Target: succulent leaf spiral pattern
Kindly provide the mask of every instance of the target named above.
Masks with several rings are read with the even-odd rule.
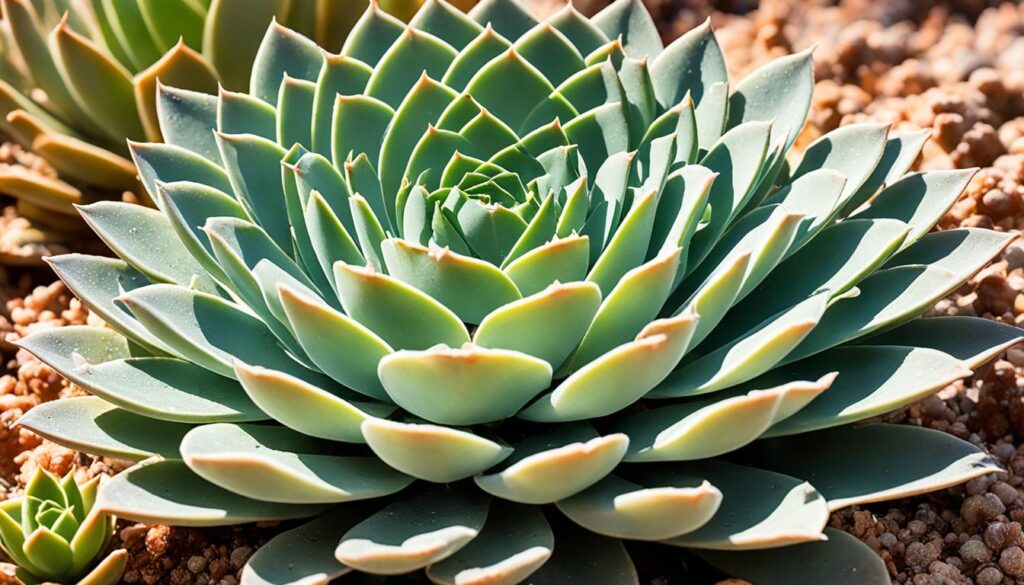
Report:
[[[187,526],[314,517],[260,549],[244,571],[247,583],[323,582],[351,571],[392,576],[422,570],[436,583],[638,583],[623,539],[687,547],[724,571],[760,583],[889,583],[884,565],[856,539],[824,528],[831,509],[935,490],[992,471],[994,463],[969,443],[927,429],[858,423],[927,396],[1019,340],[1018,329],[973,317],[917,318],[1001,250],[1013,236],[973,228],[929,233],[971,178],[972,171],[907,172],[927,136],[866,123],[839,128],[796,154],[789,152],[808,112],[813,84],[809,52],[778,59],[734,85],[708,23],[663,46],[640,0],[618,0],[591,20],[569,7],[538,23],[515,0],[485,0],[466,15],[442,0],[429,0],[407,26],[371,5],[337,55],[278,23],[269,28],[256,56],[248,92],[210,95],[162,86],[156,101],[164,143],[132,143],[132,155],[158,210],[107,202],[82,207],[84,218],[120,258],[67,255],[50,259],[59,275],[110,328],[68,327],[33,334],[20,344],[95,395],[35,407],[20,423],[42,435],[82,450],[141,461],[102,489],[98,505],[123,517]]]

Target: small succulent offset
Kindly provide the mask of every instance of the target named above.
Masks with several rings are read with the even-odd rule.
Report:
[[[216,94],[219,84],[227,91],[246,89],[252,62],[268,24],[274,19],[305,33],[330,50],[339,50],[367,0],[3,0],[2,34],[0,38],[0,132],[48,160],[59,173],[60,179],[40,176],[13,165],[0,172],[0,192],[17,197],[23,215],[66,230],[77,213],[72,205],[102,198],[120,198],[121,192],[138,190],[135,168],[127,157],[126,140],[161,140],[155,101],[157,83]],[[407,16],[421,0],[381,0],[385,7]]]
[[[351,572],[392,575],[424,570],[434,583],[638,583],[624,540],[657,542],[688,549],[724,571],[757,583],[888,584],[882,561],[854,537],[824,527],[831,510],[950,486],[992,471],[995,465],[976,446],[924,428],[860,423],[931,394],[1020,340],[1019,329],[979,318],[920,316],[998,253],[1013,237],[978,228],[929,233],[970,180],[973,170],[907,173],[927,135],[921,132],[890,133],[884,124],[851,124],[819,138],[798,157],[789,152],[807,114],[813,87],[810,53],[780,58],[733,85],[708,23],[663,46],[640,0],[618,0],[591,20],[569,6],[539,24],[515,0],[485,0],[466,15],[442,0],[428,0],[407,26],[371,5],[337,55],[278,23],[270,26],[255,58],[249,92],[215,96],[163,86],[156,103],[164,143],[132,143],[132,155],[158,210],[104,201],[81,208],[84,218],[121,259],[66,254],[49,260],[62,279],[111,328],[65,327],[31,334],[20,345],[95,395],[38,405],[19,422],[39,434],[79,450],[141,462],[104,485],[97,506],[130,519],[195,526],[313,517],[257,551],[242,574],[245,583],[313,583]]]
[[[61,479],[38,467],[26,487],[24,495],[0,503],[0,547],[19,567],[16,577],[26,585],[42,582],[87,585],[113,585],[119,582],[124,571],[127,555],[125,550],[117,549],[93,567],[93,562],[106,548],[114,532],[115,517],[104,514],[95,504],[100,477],[96,477],[83,484],[76,483],[73,470]]]

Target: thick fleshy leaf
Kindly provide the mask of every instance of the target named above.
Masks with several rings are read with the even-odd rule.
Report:
[[[500,34],[509,38],[517,38],[534,26],[536,22],[525,7],[520,2],[510,2],[506,0],[481,0],[473,8],[468,15],[480,24],[491,23]]]
[[[828,501],[831,511],[853,505],[902,498],[945,488],[998,470],[998,466],[990,457],[975,446],[946,433],[920,427],[876,424],[860,426],[848,426],[807,434],[755,442],[741,456],[762,467],[799,477],[814,477],[814,485]],[[791,457],[792,450],[799,443],[802,457]],[[901,445],[900,449],[893,449],[891,445]]]
[[[381,359],[378,372],[382,384],[391,399],[408,412],[432,422],[450,425],[467,425],[494,422],[510,417],[551,383],[552,366],[543,360],[520,352],[502,349],[490,349],[468,344],[456,349],[440,346],[423,351],[402,350],[388,355]]]
[[[217,141],[231,186],[232,191],[249,213],[282,249],[289,249],[291,242],[284,194],[280,176],[280,163],[286,152],[274,142],[254,135],[223,134],[217,133]]]
[[[875,123],[865,123],[843,126],[821,137],[808,146],[800,163],[792,173],[793,180],[818,169],[831,169],[839,172],[847,179],[840,201],[840,208],[848,207],[855,195],[873,173],[882,157],[886,145],[887,125]]]
[[[386,496],[404,489],[414,480],[397,472],[376,458],[368,457],[341,457],[328,454],[329,446],[282,427],[226,424],[222,423],[196,427],[185,436],[181,444],[182,457],[190,469],[208,481],[237,494],[263,501],[297,504],[347,502]],[[252,477],[259,477],[261,481],[253,482]]]
[[[395,111],[388,105],[369,96],[361,95],[349,96],[339,95],[333,105],[331,144],[331,156],[336,167],[340,167],[348,158],[350,153],[357,157],[362,153],[376,160],[382,141],[389,124],[395,115]]]
[[[170,358],[148,357],[130,357],[125,339],[108,330],[89,327],[65,327],[59,329],[43,330],[20,340],[19,345],[61,372],[75,383],[116,406],[143,416],[174,422],[202,422],[259,420],[267,418],[246,396],[238,384],[185,361]]]
[[[166,341],[177,355],[227,377],[235,377],[233,365],[236,359],[289,373],[313,381],[329,382],[326,378],[308,370],[294,360],[278,345],[272,332],[263,322],[234,304],[217,297],[174,285],[158,284],[126,293],[119,298],[145,326]]]
[[[708,197],[708,204],[713,211],[709,222],[693,238],[693,244],[687,255],[687,266],[690,271],[700,264],[717,242],[735,215],[746,205],[764,161],[772,125],[762,122],[754,122],[737,126],[723,136],[699,163],[720,173],[711,186]]]
[[[573,495],[595,483],[610,473],[622,459],[629,440],[622,434],[600,436],[587,424],[571,424],[554,427],[544,433],[534,435],[514,445],[514,453],[497,468],[474,478],[480,488],[503,499],[530,504],[551,503]]]
[[[564,35],[583,55],[587,55],[610,41],[602,30],[581,13],[571,4],[567,4],[564,8],[552,15],[547,21]]]
[[[124,549],[117,549],[105,557],[83,577],[78,580],[78,585],[115,585],[120,582],[127,566],[128,558],[128,552]]]
[[[483,66],[472,78],[467,85],[466,90],[481,105],[514,130],[519,131],[533,109],[554,91],[554,87],[537,68],[512,48]],[[512,100],[506,99],[508,92],[515,90],[518,99]],[[541,123],[548,123],[550,119],[541,121]]]
[[[411,27],[431,33],[459,50],[463,48],[477,36],[482,27],[451,4],[444,0],[426,0],[410,22]]]
[[[333,309],[321,300],[282,284],[279,288],[280,301],[296,338],[313,362],[326,374],[348,387],[382,401],[387,397],[377,375],[377,365],[380,359],[392,352],[391,347],[371,331],[350,317]],[[339,352],[336,348],[346,348]]]
[[[180,181],[189,181],[205,185],[226,193],[234,193],[232,185],[223,169],[208,159],[185,148],[169,144],[149,143],[128,143],[132,158],[138,169],[140,178],[147,192],[154,201],[159,200],[157,183],[172,183]]]
[[[643,328],[634,341],[615,348],[576,371],[559,385],[551,394],[546,395],[518,415],[528,420],[550,422],[600,417],[616,412],[633,403],[665,379],[680,361],[688,345],[699,318],[690,312],[675,317],[655,321]]]
[[[623,46],[628,54],[635,58],[642,58],[646,56],[656,57],[662,50],[663,46],[658,32],[653,20],[641,0],[616,0],[592,19],[593,23],[604,32],[609,39],[621,38]]]
[[[997,255],[1012,241],[1016,239],[1017,235],[976,228],[946,230],[925,235],[916,242],[906,247],[887,262],[885,268],[920,264],[945,268],[954,272],[963,281],[979,270],[984,264]]]
[[[336,557],[346,565],[367,573],[389,575],[407,573],[449,557],[464,547],[480,533],[488,514],[488,498],[465,488],[438,486],[422,491],[392,504],[347,531],[336,549]]]
[[[504,268],[504,272],[510,277],[524,296],[528,296],[540,292],[556,281],[563,282],[571,282],[583,280],[587,272],[589,253],[589,237],[576,235],[569,235],[557,238],[524,254]]]
[[[469,432],[435,425],[406,423],[370,418],[363,423],[362,432],[367,442],[376,455],[395,469],[417,478],[439,483],[447,483],[472,476],[498,463],[507,457],[512,450],[508,447]]]
[[[248,87],[252,64],[266,31],[267,24],[274,16],[278,6],[275,0],[220,0],[211,4],[204,28],[202,51],[222,77],[222,81],[227,88],[238,91]]]
[[[367,65],[355,59],[342,55],[324,55],[324,65],[316,81],[312,115],[311,142],[312,150],[326,156],[332,156],[334,120],[338,96],[351,96],[363,92],[372,70]],[[342,162],[347,153],[342,153],[341,158],[335,159],[336,163]]]
[[[650,192],[634,200],[633,205],[595,263],[587,279],[598,284],[605,295],[609,294],[628,272],[642,263],[645,258],[653,227],[656,212],[658,208],[656,193]]]
[[[401,184],[408,162],[417,142],[429,125],[437,121],[446,106],[454,100],[455,94],[452,90],[424,75],[418,80],[396,110],[394,117],[381,142],[378,169],[389,215],[395,212],[395,198]],[[392,225],[399,225],[391,215]]]
[[[72,552],[66,540],[54,531],[44,526],[40,526],[30,533],[24,543],[22,549],[27,559],[32,565],[41,569],[45,574],[56,575],[66,574],[71,567],[73,561]]]
[[[760,551],[705,551],[700,554],[711,564],[728,573],[763,585],[787,585],[804,580],[841,585],[888,585],[891,581],[887,568],[877,553],[850,534],[834,528],[826,528],[824,532],[828,540]]]
[[[395,409],[385,404],[359,401],[361,395],[345,392],[333,393],[283,373],[236,362],[235,368],[236,376],[254,403],[280,423],[310,436],[351,443],[365,443],[360,427],[370,416],[385,416]],[[309,412],[319,412],[324,416],[310,417]]]
[[[119,474],[106,483],[97,500],[98,509],[116,516],[142,522],[183,526],[218,526],[263,521],[276,521],[311,516],[322,510],[324,506],[281,504],[257,501],[230,492],[205,481],[193,472],[182,461],[171,461],[155,458],[141,463]]]
[[[488,22],[484,28],[475,39],[470,42],[455,58],[442,79],[445,84],[461,92],[480,68],[492,59],[511,47],[510,41],[494,30],[492,22]],[[500,28],[501,23],[497,23]]]
[[[802,381],[792,382],[772,388],[741,393],[730,398],[715,396],[634,413],[615,425],[615,429],[630,437],[630,449],[626,458],[630,462],[687,461],[722,455],[746,445],[757,438],[775,423],[798,411],[829,387],[835,375],[826,375],[814,382]]]
[[[178,446],[181,439],[193,426],[186,424],[158,421],[119,409],[97,397],[79,397],[45,403],[35,407],[19,419],[18,424],[41,436],[83,452],[129,460],[140,460],[156,455],[178,459]]]
[[[152,284],[146,277],[120,260],[76,254],[49,257],[48,262],[55,272],[68,287],[89,309],[97,314],[118,331],[158,354],[169,353],[169,348],[161,339],[151,333],[118,304],[113,300],[119,295]]]
[[[79,211],[93,229],[120,257],[154,281],[196,286],[208,292],[215,292],[216,285],[199,264],[177,238],[169,221],[160,212],[139,206],[106,201],[80,207]]]
[[[776,59],[751,73],[739,83],[729,99],[729,126],[733,127],[750,121],[773,121],[771,147],[782,146],[783,150],[788,150],[803,126],[810,106],[814,83],[811,51],[807,50],[796,54]]]
[[[896,345],[931,348],[948,354],[961,361],[969,368],[976,368],[1020,342],[1024,333],[1020,328],[988,319],[962,316],[940,316],[914,320],[897,328],[867,339],[862,342],[869,345]]]
[[[40,17],[34,3],[25,0],[6,1],[4,7],[4,19],[10,23],[10,40],[26,61],[35,64],[29,71],[32,80],[46,93],[56,111],[67,117],[79,120],[86,130],[103,135],[103,131],[96,122],[86,115],[63,77],[54,57],[50,51]]]
[[[650,487],[631,482],[611,474],[587,490],[557,503],[558,508],[572,520],[591,531],[608,536],[641,540],[662,540],[691,532],[708,522],[715,514],[722,500],[722,493],[708,482],[679,477],[675,474],[669,477],[660,478]]]
[[[354,570],[335,559],[334,552],[338,541],[344,533],[361,520],[364,512],[356,507],[338,507],[307,523],[277,535],[262,546],[252,555],[242,570],[242,580],[253,585],[325,585],[331,580],[342,576]]]
[[[859,295],[852,298],[845,298],[832,305],[822,318],[819,326],[785,358],[788,363],[814,354],[830,347],[853,340],[880,329],[909,320],[923,313],[938,300],[953,290],[960,282],[956,273],[940,266],[909,265],[877,271],[858,284]]]
[[[77,103],[97,122],[109,138],[116,141],[120,136],[138,140],[145,135],[136,108],[131,75],[121,64],[108,57],[99,47],[85,37],[72,30],[64,19],[50,34],[49,44],[59,71]]]
[[[210,129],[216,126],[217,98],[205,93],[170,87],[158,83],[156,109],[159,122],[159,128],[165,141],[170,144],[184,148],[201,155],[214,163],[220,164],[220,158],[215,139]]]
[[[542,512],[536,508],[529,508],[507,503],[493,502],[483,529],[469,544],[441,562],[430,564],[427,568],[427,575],[433,582],[445,585],[513,585],[521,582],[540,567],[551,555],[554,544],[554,536]]]
[[[648,396],[652,398],[669,398],[709,393],[747,381],[768,370],[792,352],[819,324],[826,309],[829,296],[826,292],[814,295],[763,323],[742,337],[690,363],[673,373]]]
[[[691,463],[682,469],[682,473],[709,481],[722,492],[722,502],[716,514],[705,525],[694,531],[667,541],[671,545],[703,549],[740,550],[773,548],[823,540],[822,532],[829,516],[829,509],[824,497],[808,483],[792,477],[763,470],[714,460]]]
[[[16,110],[7,115],[8,131],[30,147],[33,152],[46,158],[63,179],[93,185],[106,190],[136,190],[138,186],[131,162],[119,155],[88,142],[52,129],[56,125],[52,122],[43,123],[38,116],[22,110]],[[60,183],[52,178],[49,183]]]
[[[912,228],[903,244],[904,248],[916,241],[936,224],[952,206],[978,169],[965,170],[935,171],[909,174],[886,188],[873,199],[870,206],[855,215],[856,219],[888,218],[897,219],[906,223]]]
[[[760,285],[728,314],[720,326],[722,330],[737,331],[752,322],[762,320],[819,290],[831,290],[835,296],[844,293],[879,266],[898,249],[910,228],[899,220],[877,219],[873,220],[847,220],[826,228],[812,242],[785,260],[770,273]],[[810,266],[818,267],[814,270],[806,270]]]
[[[415,288],[387,275],[376,273],[372,269],[351,266],[338,261],[334,270],[339,296],[347,314],[385,341],[390,346],[397,349],[423,350],[441,343],[457,348],[470,340],[468,332],[457,316],[436,300]]]
[[[767,374],[765,382],[782,377],[808,379],[834,372],[840,373],[828,391],[792,417],[777,423],[766,435],[771,436],[792,434],[854,422],[882,414],[925,397],[950,383],[972,373],[961,361],[933,349],[895,346],[861,346],[857,347],[840,347],[792,364],[783,369]]]
[[[632,270],[623,277],[604,300],[577,351],[570,359],[568,369],[576,370],[615,347],[631,339],[658,314],[670,291],[681,250],[673,249]]]
[[[669,109],[680,103],[688,93],[699,109],[706,96],[710,102],[715,98],[706,94],[713,84],[729,81],[724,58],[711,29],[710,19],[681,36],[670,44],[651,64],[651,75],[658,102],[662,108]]]
[[[474,333],[473,342],[481,347],[506,349],[522,352],[547,361],[554,368],[558,368],[580,342],[597,312],[601,298],[600,291],[594,283],[573,282],[566,284],[555,283],[542,291],[523,299],[506,304],[486,316]]]
[[[464,323],[478,323],[489,313],[520,298],[520,294],[512,280],[492,264],[438,247],[429,248],[393,238],[384,242],[382,248],[384,262],[387,266],[390,275],[419,289],[452,310]],[[458,283],[457,287],[450,284]]]
[[[292,30],[273,22],[266,32],[252,63],[252,72],[250,80],[249,94],[272,105],[277,105],[280,86],[286,75],[293,78],[316,81],[323,63],[322,51],[315,43]]]
[[[874,170],[861,186],[850,198],[841,213],[844,217],[856,210],[873,196],[880,187],[894,183],[905,174],[920,153],[931,133],[930,129],[897,133],[891,133],[886,143],[881,157]]]
[[[573,74],[585,67],[583,56],[570,40],[549,22],[545,22],[538,25],[517,39],[514,45],[516,51],[528,62],[535,65],[553,86],[558,85]]]
[[[630,556],[620,540],[602,536],[580,527],[570,522],[563,521],[556,526],[555,534],[558,545],[551,559],[530,577],[530,583],[537,585],[556,585],[571,583],[575,580],[592,585],[639,585],[640,581]]]
[[[200,54],[191,48],[179,37],[170,49],[157,61],[134,77],[133,82],[134,95],[139,114],[148,139],[156,141],[161,140],[157,87],[163,82],[184,89],[213,93],[217,88],[217,76],[208,63]],[[160,21],[166,22],[166,18],[158,17]],[[184,3],[172,5],[182,7]]]
[[[382,10],[378,4],[371,2],[369,9],[365,11],[354,27],[346,40],[342,49],[342,54],[359,60],[371,66],[375,65],[390,45],[402,33],[404,26],[402,21]]]
[[[367,83],[366,94],[380,100],[393,108],[398,108],[421,76],[428,76],[434,79],[440,79],[456,55],[456,50],[446,42],[427,32],[410,26],[399,37],[382,56],[380,61],[374,69]]]

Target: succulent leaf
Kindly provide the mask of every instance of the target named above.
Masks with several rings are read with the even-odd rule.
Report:
[[[825,528],[824,533],[828,540],[821,542],[800,544],[776,550],[742,551],[704,551],[700,554],[712,564],[727,572],[768,585],[782,585],[790,582],[794,575],[803,575],[810,579],[826,578],[837,585],[883,585],[890,580],[884,564],[875,552],[849,534],[835,528]]]

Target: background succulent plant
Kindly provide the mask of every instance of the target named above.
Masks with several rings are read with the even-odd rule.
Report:
[[[44,157],[59,173],[60,179],[36,174],[15,165],[0,171],[0,192],[18,197],[22,215],[59,229],[74,229],[75,203],[102,198],[119,199],[123,191],[137,191],[136,171],[127,156],[127,140],[161,140],[155,100],[157,82],[216,95],[219,84],[229,91],[245,91],[253,59],[268,24],[274,19],[309,36],[329,51],[340,50],[349,30],[370,0],[3,0],[3,33],[0,38],[0,130],[26,148]],[[380,0],[383,7],[407,18],[411,15],[421,0]]]
[[[778,59],[733,86],[708,23],[663,47],[640,0],[619,0],[590,20],[569,7],[539,24],[513,0],[487,0],[465,15],[441,0],[430,0],[407,26],[372,7],[361,17],[340,54],[324,54],[313,41],[277,23],[268,30],[255,59],[249,93],[206,94],[161,86],[156,106],[165,143],[134,143],[131,152],[158,210],[105,201],[81,208],[84,217],[121,259],[68,255],[50,259],[59,276],[112,328],[66,327],[32,334],[20,344],[96,396],[38,405],[20,423],[49,439],[89,452],[141,461],[103,487],[98,506],[128,518],[182,525],[210,525],[313,516],[314,520],[274,539],[251,559],[243,578],[250,583],[320,582],[351,571],[388,575],[418,571],[441,583],[637,583],[623,538],[690,548],[721,569],[760,584],[811,582],[859,585],[890,582],[880,559],[854,538],[824,528],[831,509],[925,492],[993,471],[993,463],[973,445],[928,429],[859,423],[930,394],[1019,340],[1019,329],[978,318],[917,318],[1001,250],[1013,236],[973,228],[929,233],[969,180],[973,171],[907,172],[926,137],[922,132],[891,134],[883,124],[851,125],[821,137],[791,164],[786,158],[808,111],[813,85],[809,52]]]
[[[113,585],[119,582],[124,571],[127,555],[124,549],[115,550],[92,568],[94,559],[105,550],[113,534],[116,519],[103,513],[95,505],[99,476],[81,485],[76,482],[73,470],[61,479],[38,467],[27,485],[23,496],[0,502],[0,546],[19,567],[18,578],[27,585],[43,582],[78,583],[85,585]]]

